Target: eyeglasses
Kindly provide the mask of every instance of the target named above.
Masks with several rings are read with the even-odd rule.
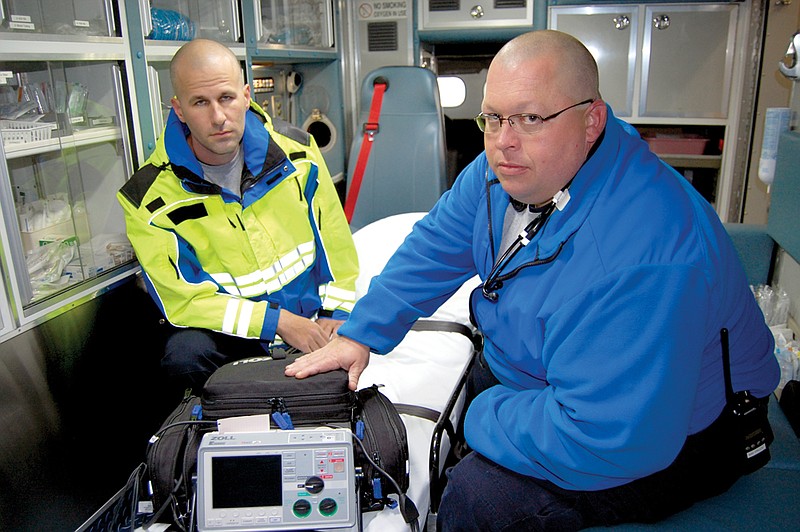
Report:
[[[546,117],[543,117],[537,114],[527,113],[514,114],[506,117],[493,113],[479,113],[474,119],[481,131],[488,134],[494,134],[499,132],[502,126],[502,122],[506,121],[514,132],[526,134],[532,134],[538,132],[544,122],[548,121],[555,118],[570,109],[577,107],[581,105],[593,103],[595,99],[588,99],[574,104]]]

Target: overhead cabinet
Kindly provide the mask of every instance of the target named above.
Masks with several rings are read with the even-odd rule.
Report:
[[[534,0],[422,0],[421,5],[421,12],[419,16],[419,31],[432,30],[468,29],[483,28],[509,28],[531,26],[533,19],[533,8]]]
[[[550,7],[548,27],[566,32],[580,39],[595,56],[600,74],[600,92],[617,116],[636,126],[655,152],[684,175],[714,205],[722,217],[728,212],[732,193],[732,167],[737,140],[730,125],[737,120],[737,96],[743,75],[735,69],[737,54],[740,50],[747,3],[706,3],[591,5]]]
[[[664,4],[642,5],[625,4],[613,6],[551,7],[549,27],[575,35],[593,52],[601,73],[601,93],[620,118],[687,118],[724,119],[728,116],[734,61],[738,6],[734,4]]]

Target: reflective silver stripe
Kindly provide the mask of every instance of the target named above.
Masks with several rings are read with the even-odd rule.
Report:
[[[242,337],[248,337],[249,326],[255,306],[253,302],[246,300],[241,300],[241,308],[237,326],[236,335]]]
[[[219,273],[217,274],[210,274],[217,284],[223,288],[227,293],[238,296],[242,295],[236,285],[233,278],[230,274],[226,273]]]
[[[262,281],[252,286],[242,287],[240,290],[241,295],[244,297],[250,297],[259,295],[264,293],[267,289],[267,285]]]
[[[263,281],[263,277],[261,271],[257,270],[254,272],[237,277],[235,281],[237,285],[241,286],[245,286],[249,285]],[[232,276],[231,278],[232,282],[233,280]]]
[[[322,308],[329,309],[340,309],[348,312],[352,311],[355,301],[355,291],[346,290],[330,285],[320,286],[319,293]]]
[[[228,293],[245,297],[251,297],[267,293],[274,293],[293,280],[313,264],[315,253],[314,241],[310,241],[302,244],[279,259],[272,265],[262,270],[252,272],[233,278],[227,273],[220,273],[210,274],[215,281]]]
[[[234,280],[230,274],[226,272],[220,273],[213,273],[209,275],[218,283],[222,285],[233,284]]]
[[[222,327],[222,332],[229,334],[233,334],[237,313],[239,306],[238,300],[234,298],[230,298],[228,302],[223,320]]]

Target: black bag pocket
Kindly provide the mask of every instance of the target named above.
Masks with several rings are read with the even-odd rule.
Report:
[[[409,486],[409,456],[407,435],[404,423],[392,402],[378,390],[378,386],[374,385],[358,391],[359,416],[356,425],[355,433],[364,446],[358,446],[357,461],[362,467],[363,475],[361,490],[361,501],[362,511],[377,511],[383,509],[385,505],[394,503],[388,498],[389,494],[404,494]]]
[[[213,428],[214,424],[201,422],[200,398],[196,396],[186,396],[167,418],[150,441],[146,453],[147,476],[155,514],[151,521],[180,524],[184,525],[191,513],[192,477],[196,469],[197,451],[201,439],[204,432]]]

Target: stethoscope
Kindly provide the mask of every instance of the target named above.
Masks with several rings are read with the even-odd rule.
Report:
[[[550,257],[521,265],[506,274],[502,273],[520,250],[527,246],[536,235],[540,232],[556,209],[562,211],[571,199],[568,189],[572,181],[554,195],[551,201],[541,208],[539,216],[532,220],[508,247],[497,260],[481,287],[482,295],[488,300],[494,302],[498,299],[498,290],[502,287],[504,282],[516,276],[525,267],[551,262],[559,253],[563,244],[559,248],[556,253]]]

